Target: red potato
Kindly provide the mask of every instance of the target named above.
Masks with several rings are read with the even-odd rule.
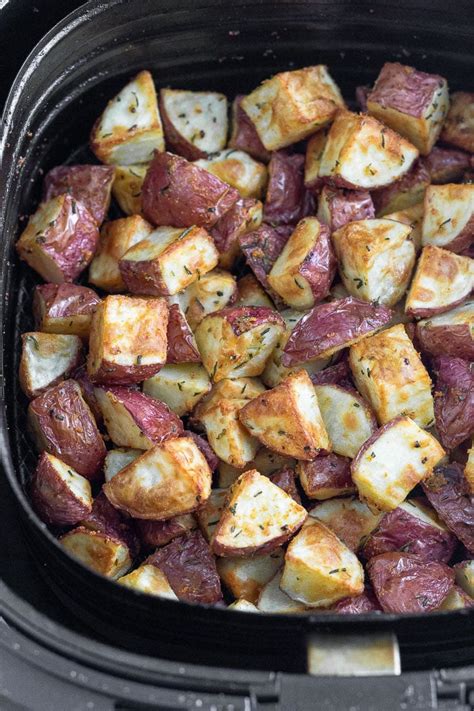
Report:
[[[457,253],[463,252],[471,246],[474,241],[474,184],[452,184],[429,186],[426,191],[424,201],[424,213],[422,225],[422,246],[432,245],[444,248]]]
[[[82,365],[72,373],[72,379],[78,383],[81,389],[82,397],[89,407],[98,425],[102,425],[103,419],[102,412],[99,406],[95,393],[95,386],[87,375],[86,364]]]
[[[258,229],[239,237],[240,248],[246,260],[247,264],[277,306],[284,305],[283,300],[272,290],[268,281],[268,276],[273,266],[288,240],[289,235],[279,232],[272,227],[266,224],[262,224]]]
[[[170,153],[156,153],[145,178],[142,189],[142,205],[145,216],[149,221],[158,226],[190,227],[194,225],[207,229],[212,227],[240,198],[238,191],[198,166]]]
[[[82,341],[78,336],[72,335],[48,334],[37,332],[22,333],[22,351],[19,372],[20,386],[25,394],[30,398],[36,397],[50,387],[67,378],[83,359]]]
[[[339,614],[363,614],[377,612],[382,612],[382,608],[380,606],[376,597],[371,588],[366,586],[364,592],[357,596],[345,598],[341,600],[332,607],[331,610]]]
[[[452,450],[474,434],[474,370],[472,364],[459,358],[453,358],[441,356],[435,359],[434,367],[437,374],[434,395],[434,408],[437,432],[442,445],[447,449]]]
[[[270,160],[271,154],[263,145],[253,123],[245,112],[241,105],[244,95],[238,95],[234,100],[232,107],[232,130],[229,142],[229,147],[241,150],[246,152],[254,158],[266,163]]]
[[[142,201],[141,194],[143,182],[148,169],[148,163],[131,165],[115,166],[115,176],[112,189],[112,193],[121,210],[128,216],[142,216]]]
[[[191,362],[200,362],[201,358],[194,336],[185,317],[178,303],[169,305],[169,314],[167,330],[167,364],[173,364]]]
[[[273,304],[269,297],[252,272],[242,277],[237,282],[237,286],[238,294],[236,302],[236,306],[260,306],[270,308],[272,308]]]
[[[267,169],[265,165],[253,159],[248,153],[235,149],[229,148],[210,155],[207,159],[195,160],[195,164],[204,169],[237,190],[242,198],[248,198],[261,199],[264,194],[268,178]]]
[[[136,533],[134,521],[128,518],[125,518],[121,512],[111,504],[103,491],[101,491],[94,500],[91,511],[81,522],[81,526],[91,530],[103,533],[124,543],[128,548],[132,559],[137,557],[140,551],[140,541]]]
[[[132,561],[128,548],[123,542],[108,534],[79,526],[66,533],[58,541],[71,556],[87,567],[104,576],[116,579],[124,575],[131,568]]]
[[[69,195],[63,194],[41,204],[29,220],[28,224],[15,245],[20,258],[25,261],[46,281],[61,284],[65,282],[71,282],[78,277],[91,261],[99,240],[99,232],[95,219],[83,204]]]
[[[461,305],[449,312],[425,320],[419,321],[416,327],[416,336],[421,350],[433,355],[443,355],[457,357],[467,360],[474,360],[474,302],[469,302]]]
[[[367,566],[367,571],[379,602],[384,612],[399,614],[404,613],[418,613],[431,611],[437,609],[450,592],[454,582],[454,573],[452,569],[440,562],[428,562],[413,554],[391,552],[379,555],[371,559]]]
[[[128,448],[117,448],[106,451],[107,453],[104,464],[104,475],[105,481],[109,481],[120,471],[142,454],[144,450]]]
[[[426,167],[430,175],[430,182],[433,184],[440,184],[456,182],[462,179],[465,171],[469,169],[470,165],[469,155],[462,151],[438,146],[434,146],[424,161]]]
[[[306,510],[266,477],[254,470],[250,470],[241,475],[230,489],[225,507],[211,539],[211,548],[216,555],[235,557],[269,553],[287,541],[303,524],[307,516]]]
[[[290,307],[302,310],[309,308],[328,295],[336,270],[336,260],[331,243],[329,229],[326,225],[322,225],[315,217],[308,217],[299,222],[274,264],[268,276],[268,282],[270,286]]]
[[[217,469],[219,462],[218,458],[211,447],[207,439],[201,435],[189,430],[184,430],[184,436],[189,437],[192,439],[205,458],[210,469],[212,473]]]
[[[318,504],[309,511],[309,516],[321,522],[326,526],[352,551],[357,552],[363,543],[379,523],[382,517],[382,513],[374,513],[362,502],[355,496],[327,500]]]
[[[371,194],[367,191],[357,191],[331,188],[330,186],[324,186],[319,196],[317,216],[319,220],[330,228],[331,232],[336,230],[350,222],[375,218],[374,206]]]
[[[247,464],[245,469],[254,469],[265,475],[269,476],[282,468],[295,466],[295,460],[289,457],[286,457],[266,448],[261,447],[252,461]],[[219,461],[217,483],[220,488],[227,488],[232,485],[242,472],[242,469],[238,469],[222,461]]]
[[[30,483],[30,494],[33,507],[42,521],[49,525],[58,526],[66,526],[75,525],[91,512],[92,506],[92,495],[89,481],[59,459],[45,452],[41,453]]]
[[[454,463],[448,465],[438,466],[427,480],[423,482],[423,489],[430,503],[447,526],[464,545],[470,553],[474,555],[474,500],[467,481],[464,477],[461,465]]]
[[[383,217],[390,213],[400,211],[413,206],[423,200],[426,189],[430,183],[430,174],[427,168],[424,160],[420,159],[415,162],[410,170],[401,178],[388,186],[372,191],[371,195],[373,200],[377,217]]]
[[[183,426],[179,417],[172,412],[168,406],[140,392],[121,386],[104,387],[96,388],[95,393],[99,406],[102,411],[104,422],[111,440],[119,447],[128,447],[138,449],[148,449],[169,439],[181,436],[183,432]]]
[[[283,549],[277,549],[266,555],[256,555],[240,558],[218,558],[217,563],[217,569],[223,583],[234,597],[256,604],[263,588],[277,573],[283,562],[284,554]]]
[[[301,498],[296,483],[296,477],[294,469],[287,468],[278,471],[270,475],[270,481],[284,491],[299,504],[301,504]]]
[[[238,200],[231,209],[224,214],[212,229],[210,233],[219,252],[219,263],[221,267],[229,269],[232,268],[240,252],[239,237],[260,227],[262,220],[262,203],[257,200],[247,198]]]
[[[200,401],[211,389],[211,383],[207,371],[200,363],[187,363],[166,365],[156,374],[143,382],[143,390],[146,395],[164,403],[175,413],[180,417],[190,413]]]
[[[467,594],[472,598],[474,598],[474,560],[470,559],[471,560],[465,560],[459,563],[454,566],[455,574],[455,580],[458,586]]]
[[[233,304],[237,295],[237,287],[235,277],[227,271],[219,269],[214,269],[201,277],[181,293],[169,298],[170,303],[179,303],[193,332],[205,316]]]
[[[118,583],[132,589],[143,593],[173,600],[178,600],[170,585],[168,580],[164,574],[157,568],[151,565],[141,565],[130,573],[117,579]]]
[[[195,531],[176,538],[164,547],[159,549],[147,559],[146,563],[156,566],[166,575],[173,590],[179,599],[193,603],[214,604],[221,601],[222,595],[220,580],[217,572],[215,560],[207,543],[199,531]]]
[[[333,453],[321,454],[310,462],[297,462],[296,471],[299,476],[300,482],[308,498],[321,500],[330,499],[336,496],[354,493],[356,488],[351,476],[350,467],[350,459]]]
[[[306,605],[293,599],[280,589],[280,585],[283,571],[279,570],[269,582],[264,585],[260,592],[257,603],[257,608],[260,612],[284,614],[296,613],[298,614],[306,612],[308,608]]]
[[[314,199],[310,191],[304,187],[304,157],[299,154],[289,154],[283,151],[273,153],[268,167],[269,179],[263,213],[264,221],[274,226],[280,225],[295,224],[304,217],[314,212]]]
[[[471,293],[474,286],[474,260],[434,246],[428,245],[422,251],[417,266],[406,300],[405,310],[408,315],[418,318],[424,318],[448,311],[463,302]]]
[[[422,234],[422,225],[424,210],[424,206],[423,201],[404,210],[385,215],[385,219],[390,219],[410,226],[411,230],[410,237],[415,247],[416,252],[419,252],[421,248]]]
[[[367,98],[371,91],[371,87],[366,85],[361,85],[356,87],[355,96],[356,102],[359,108],[361,113],[367,113]]]
[[[142,381],[158,372],[166,361],[167,344],[168,306],[163,298],[144,298],[115,295],[106,297],[97,309],[92,319],[87,366],[88,374],[93,382],[109,384],[130,384]]]
[[[226,502],[227,494],[228,494],[227,489],[212,489],[209,497],[203,506],[196,513],[196,517],[198,521],[200,529],[206,540],[209,542],[213,533],[217,526]]]
[[[28,409],[29,427],[38,450],[44,450],[57,457],[87,479],[94,480],[98,478],[105,458],[106,450],[104,443],[91,412],[83,398],[78,383],[72,380],[67,380],[51,388],[31,402]]]
[[[441,140],[471,153],[474,153],[474,93],[462,92],[456,92],[451,95],[451,104],[441,135]]]
[[[439,136],[449,108],[448,86],[446,80],[439,75],[426,73],[398,63],[385,63],[372,90],[367,97],[367,108],[368,112],[412,142],[424,156],[429,153]]]
[[[334,385],[338,385],[344,388],[350,388],[354,387],[347,358],[333,365],[329,366],[316,373],[311,373],[310,376],[313,385],[326,385],[330,384]]]
[[[89,282],[108,292],[114,293],[124,291],[126,287],[121,275],[119,267],[119,261],[131,247],[145,239],[152,231],[152,226],[136,213],[135,215],[111,221],[103,225],[98,248],[89,268]]]
[[[178,437],[164,441],[144,453],[119,472],[104,485],[103,489],[111,504],[134,517],[153,521],[170,519],[178,515],[192,512],[207,500],[210,494],[212,474],[205,458],[192,439],[187,437]]]
[[[212,92],[197,92],[184,90],[160,89],[159,104],[167,148],[189,160],[197,160],[222,149],[226,146],[227,132],[227,100],[225,95]]]
[[[164,546],[176,538],[197,529],[198,525],[194,514],[183,514],[166,520],[158,521],[139,519],[134,520],[137,533],[143,546],[148,550]]]
[[[328,303],[317,305],[302,318],[293,330],[285,347],[282,359],[283,366],[289,367],[314,359],[328,356],[360,340],[368,335],[377,331],[389,322],[392,317],[392,311],[384,306],[376,306],[352,297],[348,297]]]
[[[230,307],[204,317],[195,332],[196,339],[203,363],[214,382],[230,377],[258,376],[263,372],[266,362],[284,329],[284,322],[277,312],[263,307]]]
[[[110,204],[110,197],[115,171],[114,167],[94,165],[63,165],[51,169],[44,178],[43,195],[43,202],[63,194],[69,194],[87,208],[94,218],[99,227],[106,217]]]
[[[83,286],[72,284],[42,284],[35,288],[33,300],[33,311],[37,330],[50,333],[77,335],[84,339],[89,337],[90,328],[92,317],[101,301],[100,297],[91,289]]]
[[[324,184],[323,180],[319,174],[321,162],[329,130],[329,126],[315,133],[307,142],[305,158],[304,185],[316,195]]]
[[[427,562],[435,561],[445,563],[449,563],[457,544],[457,539],[438,518],[434,510],[427,506],[419,499],[406,499],[399,507],[383,516],[376,529],[368,537],[363,547],[362,554],[366,561],[381,554],[395,551],[417,555],[421,559]]]
[[[462,590],[463,589],[455,585],[443,602],[439,609],[441,611],[454,611],[456,610],[470,608],[474,606],[474,600]]]

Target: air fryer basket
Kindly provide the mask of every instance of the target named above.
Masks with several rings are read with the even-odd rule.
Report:
[[[153,598],[129,591],[92,573],[68,557],[30,509],[24,489],[36,458],[25,432],[25,399],[20,395],[17,381],[19,333],[30,328],[31,297],[36,278],[16,260],[12,247],[20,229],[18,218],[30,213],[39,198],[42,172],[60,163],[93,159],[86,147],[89,129],[107,99],[138,69],[149,68],[158,86],[217,89],[230,96],[252,88],[262,79],[282,69],[320,63],[327,64],[346,97],[352,97],[356,84],[371,83],[385,60],[400,61],[447,76],[451,89],[472,89],[474,36],[472,4],[461,2],[448,14],[446,3],[431,0],[392,2],[345,2],[334,0],[254,0],[250,4],[242,0],[111,0],[105,3],[93,0],[70,15],[43,39],[26,61],[14,85],[4,112],[3,165],[0,175],[0,227],[3,236],[0,282],[2,290],[2,396],[1,449],[3,466],[17,502],[26,540],[45,580],[61,601],[92,629],[125,650],[166,658],[219,666],[304,672],[307,642],[313,632],[349,635],[354,633],[393,632],[398,636],[405,670],[466,663],[474,658],[472,631],[473,612],[437,613],[426,616],[247,615]],[[140,670],[139,656],[128,667]],[[69,643],[77,651],[79,641]],[[62,644],[68,644],[67,629]]]

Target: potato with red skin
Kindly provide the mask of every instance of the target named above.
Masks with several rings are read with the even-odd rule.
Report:
[[[44,450],[57,457],[87,479],[94,480],[99,477],[105,457],[106,449],[92,414],[82,395],[80,387],[74,380],[67,380],[51,388],[31,402],[28,409],[28,422],[35,444],[40,451]]]
[[[357,596],[345,598],[341,600],[331,607],[330,610],[339,614],[363,614],[383,611],[372,589],[366,586],[364,592]]]
[[[328,384],[337,385],[344,388],[353,388],[354,386],[347,358],[333,365],[329,366],[318,372],[309,374],[313,385],[324,385]]]
[[[237,190],[242,198],[248,198],[261,199],[265,192],[268,178],[267,167],[263,164],[255,160],[248,154],[239,150],[229,148],[212,154],[206,159],[196,160],[195,164],[204,169]]]
[[[474,607],[474,599],[467,595],[461,587],[454,585],[451,591],[438,609],[440,611],[453,611],[470,608]]]
[[[308,217],[301,220],[297,225],[274,264],[268,276],[268,282],[270,286],[290,307],[301,310],[310,308],[327,296],[334,278],[337,264],[330,238],[329,227],[320,223],[316,217]]]
[[[33,300],[33,312],[37,330],[50,333],[77,335],[84,339],[89,337],[90,328],[92,317],[101,301],[100,297],[90,288],[74,284],[42,284],[35,288]]]
[[[352,552],[358,552],[367,536],[376,528],[383,514],[379,512],[374,512],[356,496],[327,499],[318,503],[308,512],[310,517],[321,522],[335,534]]]
[[[446,143],[453,145],[474,154],[474,93],[464,92],[460,91],[452,94],[450,98],[451,104],[441,135],[441,140]]]
[[[348,346],[377,331],[387,324],[392,319],[392,311],[384,306],[376,306],[350,296],[327,303],[317,305],[302,318],[293,330],[285,347],[282,359],[283,366],[290,367],[317,358],[328,356]]]
[[[28,224],[16,244],[18,255],[46,281],[58,284],[74,281],[88,265],[93,258],[99,239],[99,233],[97,223],[92,215],[83,204],[66,193],[41,204],[29,220]]]
[[[129,549],[123,541],[109,534],[89,529],[83,526],[78,526],[59,538],[59,542],[73,558],[79,560],[82,564],[100,574],[113,579],[117,579],[125,574],[132,565],[132,561]]]
[[[237,294],[236,278],[230,272],[220,269],[213,269],[192,284],[182,292],[168,299],[169,303],[179,303],[193,332],[205,316],[234,304]]]
[[[463,475],[462,466],[456,463],[436,467],[432,475],[423,482],[423,490],[430,503],[447,526],[465,546],[470,553],[474,555],[474,497],[470,491],[468,482]]]
[[[283,562],[285,552],[281,548],[265,555],[255,555],[240,558],[236,557],[219,558],[216,563],[218,572],[224,585],[235,598],[256,604],[263,588],[277,573]]]
[[[158,226],[190,227],[194,225],[210,229],[240,198],[238,191],[203,169],[181,157],[167,153],[156,153],[150,165],[142,187],[142,203],[144,215],[149,221]]]
[[[308,141],[306,147],[304,178],[304,186],[308,189],[316,196],[324,184],[324,181],[319,174],[321,162],[329,131],[329,126],[316,132]]]
[[[260,306],[269,308],[273,308],[273,304],[269,297],[252,272],[247,274],[246,274],[237,281],[237,296],[236,305],[241,306]]]
[[[88,480],[80,475],[62,461],[50,454],[42,452],[40,456],[29,486],[29,491],[33,507],[42,521],[49,525],[58,526],[69,526],[77,524],[92,511],[92,497],[90,484]]]
[[[201,452],[205,458],[210,469],[213,473],[217,468],[219,463],[219,459],[214,452],[208,441],[205,437],[190,430],[184,430],[183,435],[192,439]]]
[[[437,432],[442,445],[447,449],[452,450],[474,434],[474,372],[473,365],[463,359],[440,356],[435,359],[434,369],[437,374],[434,395],[434,408]]]
[[[264,223],[258,229],[240,236],[239,239],[240,248],[246,260],[247,264],[277,306],[284,306],[284,301],[273,291],[268,281],[268,276],[273,266],[288,240],[290,236],[283,233],[279,232],[269,225]]]
[[[462,588],[465,593],[474,598],[474,559],[467,559],[458,563],[454,566],[455,574],[455,580],[458,586]]]
[[[445,563],[449,563],[457,544],[457,539],[441,522],[434,511],[421,500],[417,499],[408,499],[392,511],[385,514],[375,530],[368,537],[362,549],[362,556],[367,560],[381,554],[395,551],[417,555],[421,559],[427,562],[434,561]]]
[[[411,207],[386,215],[384,219],[389,219],[410,226],[411,230],[410,234],[410,238],[413,242],[416,252],[420,252],[421,248],[422,235],[421,235],[424,210],[423,201]]]
[[[234,100],[232,107],[232,131],[230,139],[228,143],[229,147],[244,151],[257,160],[267,163],[271,157],[271,153],[264,147],[256,130],[254,125],[240,104],[245,97],[244,95],[237,95]]]
[[[83,351],[81,339],[74,335],[48,334],[40,332],[31,332],[22,334],[22,349],[19,372],[19,380],[21,388],[27,397],[31,398],[36,397],[49,388],[61,381],[68,378],[73,370],[83,361]]]
[[[157,521],[142,519],[134,519],[136,531],[144,548],[151,549],[164,546],[174,539],[198,528],[197,522],[193,514],[182,514],[166,520]]]
[[[262,203],[258,200],[251,198],[245,198],[237,201],[219,220],[210,231],[212,237],[219,252],[219,264],[222,268],[231,269],[239,255],[240,251],[240,247],[239,240],[240,236],[259,228],[262,221]]]
[[[99,227],[106,217],[110,204],[110,197],[115,171],[114,166],[86,165],[61,165],[50,170],[44,178],[43,193],[43,202],[63,194],[69,194],[87,208],[94,218]]]
[[[367,85],[361,85],[356,87],[355,92],[355,99],[357,104],[359,108],[362,113],[367,113],[367,98],[371,91],[371,87]]]
[[[143,164],[121,165],[115,166],[115,177],[112,189],[113,196],[124,214],[130,216],[142,216],[142,208],[141,191],[144,179],[149,165],[145,163]]]
[[[183,426],[179,417],[173,413],[165,403],[156,400],[138,391],[120,386],[103,386],[95,389],[95,395],[104,418],[104,422],[111,440],[119,447],[129,447],[137,449],[148,449],[171,438],[180,437],[183,432]]]
[[[167,364],[173,364],[189,362],[201,362],[201,357],[195,339],[184,314],[178,303],[169,305],[169,314],[167,330]]]
[[[424,212],[422,226],[422,246],[434,245],[457,253],[461,253],[470,248],[474,241],[474,184],[470,183],[464,184],[450,183],[442,185],[432,185],[427,188],[424,199]]]
[[[373,88],[367,98],[367,111],[409,140],[425,155],[429,153],[439,136],[449,108],[448,84],[444,78],[435,74],[429,74],[401,64],[386,62],[382,68]]]
[[[416,555],[396,552],[392,552],[379,555],[371,559],[367,566],[367,571],[379,602],[384,612],[399,614],[404,613],[418,613],[431,611],[437,609],[452,589],[454,582],[454,571],[443,563],[431,561],[427,562]]]
[[[425,157],[424,162],[430,176],[430,180],[432,184],[442,184],[456,182],[462,179],[465,171],[469,169],[470,165],[469,155],[459,150],[437,146],[434,146],[428,155]]]
[[[123,542],[128,548],[132,558],[136,558],[140,551],[140,542],[135,529],[135,522],[131,519],[127,518],[116,508],[114,508],[102,490],[94,499],[91,511],[82,519],[80,525],[86,528],[103,533]]]
[[[199,531],[193,531],[177,538],[164,547],[159,549],[148,558],[146,562],[159,568],[167,577],[173,590],[179,599],[192,603],[213,604],[219,602],[222,598],[222,594],[220,580],[217,572],[215,560],[207,543]]]
[[[407,173],[398,180],[388,186],[371,191],[371,194],[375,208],[375,213],[377,218],[383,217],[391,213],[403,210],[413,206],[423,200],[426,189],[431,182],[429,172],[423,159],[418,159]]]
[[[375,211],[371,193],[367,191],[331,188],[330,186],[325,185],[319,195],[317,216],[319,220],[330,228],[331,232],[336,230],[350,222],[360,220],[371,219],[375,217]]]
[[[289,154],[283,150],[273,153],[268,167],[269,173],[269,179],[263,213],[264,221],[274,226],[280,225],[295,224],[304,217],[314,212],[314,199],[312,193],[304,187],[304,156],[297,154]]]
[[[465,303],[446,313],[427,319],[419,321],[416,327],[416,336],[421,350],[434,356],[443,355],[462,358],[470,361],[474,360],[474,302]]]
[[[114,295],[105,298],[95,312],[92,319],[87,366],[88,375],[94,383],[105,384],[130,384],[140,382],[156,374],[166,362],[167,347],[168,306],[164,298],[145,298]]]
[[[296,472],[299,476],[300,482],[308,498],[321,500],[330,499],[336,496],[355,493],[356,488],[351,476],[350,465],[350,459],[331,452],[327,454],[321,454],[312,461],[308,462],[298,462],[296,468]]]
[[[95,386],[92,382],[87,374],[87,369],[85,364],[82,365],[73,372],[71,377],[78,383],[81,389],[82,397],[89,407],[98,425],[101,425],[103,421],[103,416],[96,397],[95,394]]]
[[[274,473],[269,476],[271,482],[283,490],[299,504],[301,504],[301,498],[296,483],[296,475],[294,470],[290,468],[285,468]]]

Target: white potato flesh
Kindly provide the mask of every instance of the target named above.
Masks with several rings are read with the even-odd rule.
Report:
[[[82,342],[79,336],[71,335],[50,334],[39,332],[29,332],[22,335],[22,352],[20,364],[20,384],[27,397],[34,397],[38,395],[48,387],[66,376],[79,362],[82,349]]]
[[[160,100],[168,118],[177,133],[184,139],[198,149],[206,153],[212,153],[222,150],[226,144],[228,127],[227,113],[228,109],[225,95],[213,92],[197,92],[185,90],[163,89],[160,92]]]
[[[250,602],[244,599],[239,599],[229,605],[227,609],[253,613],[258,613],[259,611],[257,607]]]
[[[257,608],[261,612],[272,614],[283,614],[300,613],[305,612],[308,608],[303,604],[292,599],[284,592],[280,588],[282,572],[280,570],[263,588],[260,594],[257,604]]]
[[[439,529],[440,531],[447,532],[448,530],[432,508],[426,505],[418,499],[413,498],[403,501],[399,506],[399,508],[405,511],[410,515],[435,528]]]
[[[116,474],[127,466],[143,453],[143,450],[139,449],[123,448],[108,450],[104,464],[104,476],[106,481],[110,481]]]
[[[232,149],[227,149],[214,154],[206,159],[201,159],[195,162],[199,167],[203,168],[236,189],[243,198],[261,198],[264,192],[268,178],[268,173],[265,165],[257,161],[243,151]]]
[[[261,447],[252,461],[244,469],[254,469],[267,476],[281,469],[292,468],[296,464],[294,459],[280,454],[264,447]],[[232,485],[242,472],[242,469],[238,469],[226,463],[221,461],[218,467],[218,486],[222,488],[226,488]]]
[[[58,477],[60,478],[76,498],[89,508],[92,504],[91,486],[89,480],[79,474],[71,467],[58,458],[52,455],[47,453],[46,456]]]
[[[146,434],[139,426],[133,416],[121,401],[110,391],[105,390],[101,388],[95,388],[94,393],[103,416],[106,428],[111,441],[118,447],[143,450],[152,448],[153,443]]]
[[[456,584],[464,590],[470,597],[474,598],[474,560],[467,560],[455,567],[455,578]]]
[[[180,417],[192,411],[197,404],[211,389],[211,384],[206,370],[202,365],[195,363],[167,364],[155,375],[143,382],[143,392],[147,395],[166,404]]]
[[[240,409],[247,403],[247,399],[226,399],[222,398],[199,415],[200,422],[204,425],[209,443],[216,454],[220,459],[237,468],[242,468],[254,458],[259,447],[259,443],[240,422],[238,417]]]
[[[88,529],[80,526],[63,535],[59,540],[60,544],[66,549],[68,553],[89,568],[107,577],[116,579],[124,575],[132,565],[128,547],[123,543],[105,533]]]
[[[227,489],[213,489],[204,506],[198,510],[196,514],[200,528],[207,541],[210,541],[212,535],[217,526],[226,501],[227,493]]]
[[[121,165],[115,167],[115,175],[112,189],[112,193],[121,210],[128,216],[141,215],[142,209],[142,201],[141,194],[143,182],[148,169],[148,164],[134,164],[132,165]]]
[[[388,219],[405,224],[411,227],[410,237],[415,247],[416,252],[419,252],[421,248],[422,233],[422,226],[424,211],[424,205],[422,201],[412,206],[402,210],[385,215],[384,219]]]
[[[362,445],[376,429],[375,419],[368,405],[357,395],[336,385],[314,385],[315,390],[321,414],[334,452],[345,457],[354,458]]]
[[[284,557],[284,550],[279,548],[266,555],[256,555],[240,558],[218,558],[217,563],[217,570],[222,581],[234,597],[256,603],[262,589],[275,575],[283,563]]]
[[[161,570],[153,565],[145,564],[135,570],[118,579],[117,582],[127,587],[140,592],[168,599],[178,600],[165,575]]]
[[[307,144],[305,160],[305,165],[304,182],[307,187],[318,183],[320,167],[329,128],[325,128],[317,132],[308,140]]]
[[[422,246],[430,244],[448,249],[466,231],[472,235],[472,225],[474,210],[474,184],[448,184],[444,185],[433,185],[428,187],[425,194],[424,207],[424,214],[422,226]]]
[[[337,535],[340,540],[351,550],[355,552],[360,548],[366,538],[376,527],[384,515],[380,513],[373,513],[368,506],[355,497],[346,497],[326,500],[309,511],[309,516],[320,521]]]
[[[234,296],[237,291],[237,286],[235,277],[225,270],[217,269],[213,269],[192,284],[181,293],[172,297],[171,300],[175,299],[180,305],[185,315],[191,329],[194,331],[205,316],[213,312],[223,309]]]

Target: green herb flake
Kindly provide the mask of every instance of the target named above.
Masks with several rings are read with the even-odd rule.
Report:
[[[231,506],[229,506],[229,510],[234,516],[236,513],[237,507],[237,503],[236,503]]]
[[[298,288],[302,289],[303,290],[304,290],[304,286],[301,285],[295,277],[294,280],[294,281]]]

